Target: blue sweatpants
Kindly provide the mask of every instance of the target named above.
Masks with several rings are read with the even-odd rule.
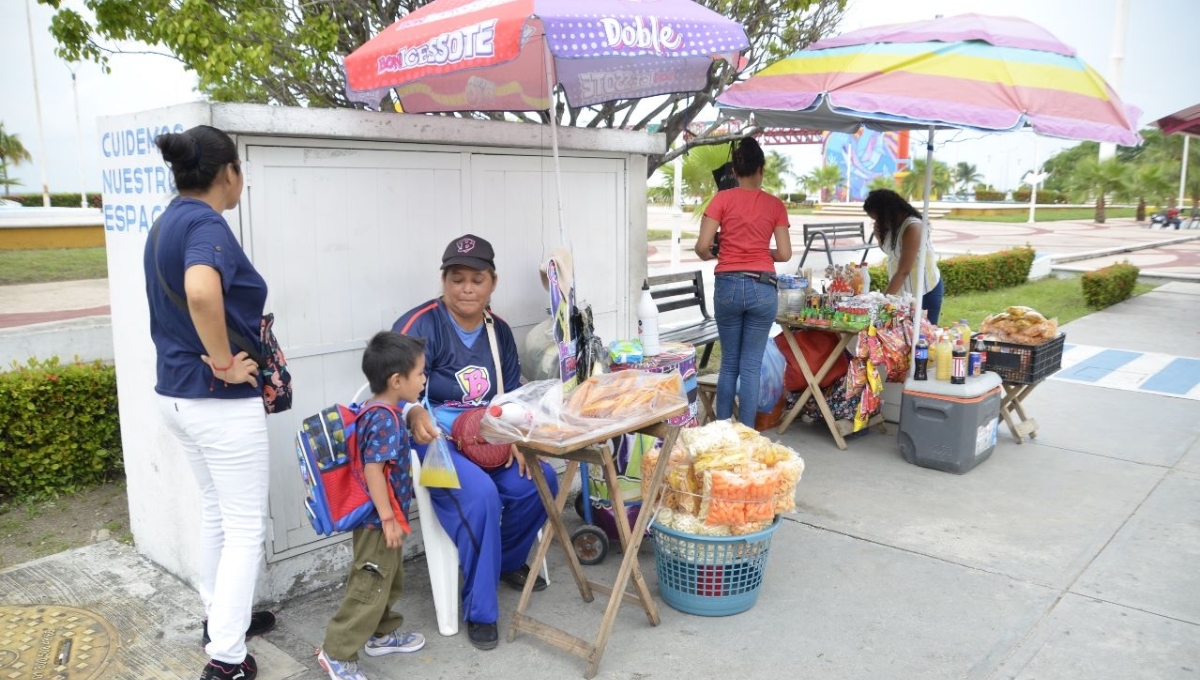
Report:
[[[461,454],[447,437],[446,441],[461,484],[461,489],[428,488],[439,522],[456,544],[464,582],[462,592],[462,615],[465,620],[476,623],[496,623],[499,615],[497,592],[500,574],[518,570],[525,564],[537,533],[548,518],[532,480],[521,477],[517,464],[487,472]],[[552,494],[557,496],[558,480],[552,467],[543,462],[542,467]],[[417,446],[418,457],[424,461],[427,446]]]

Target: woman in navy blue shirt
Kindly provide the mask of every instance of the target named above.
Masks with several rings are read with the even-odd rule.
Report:
[[[254,679],[257,671],[254,658],[246,651],[245,636],[263,633],[275,626],[272,613],[251,611],[265,541],[268,488],[268,436],[257,363],[243,350],[231,344],[227,326],[248,338],[257,338],[268,290],[265,282],[250,262],[221,213],[238,205],[244,182],[235,143],[224,132],[203,124],[182,133],[166,133],[155,140],[171,170],[179,193],[159,218],[147,242],[144,261],[151,334],[157,353],[156,391],[165,423],[186,455],[201,491],[201,534],[199,591],[207,614],[201,638],[211,659],[202,671],[201,680],[229,678]],[[171,300],[182,296],[186,310]]]

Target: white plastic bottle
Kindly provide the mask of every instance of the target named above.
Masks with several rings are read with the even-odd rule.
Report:
[[[511,402],[500,405],[492,405],[488,407],[488,415],[501,421],[510,424],[520,426],[527,426],[532,425],[534,418],[533,413],[521,404]]]
[[[637,308],[639,323],[638,332],[643,351],[643,356],[654,356],[661,352],[658,328],[658,311],[649,288],[648,281],[644,280],[641,296]]]
[[[871,279],[868,266],[866,263],[860,265],[862,285],[862,294],[868,294],[871,290]]]

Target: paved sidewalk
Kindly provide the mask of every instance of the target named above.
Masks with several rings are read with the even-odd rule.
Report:
[[[897,451],[894,425],[886,436],[873,432],[851,439],[848,451],[838,451],[821,427],[795,425],[780,439],[803,454],[808,467],[796,493],[800,512],[788,516],[774,537],[761,597],[752,610],[734,617],[708,618],[681,614],[659,601],[662,624],[654,629],[634,606],[623,606],[597,678],[608,680],[663,678],[707,679],[800,677],[827,680],[1189,680],[1200,674],[1200,441],[1196,404],[1191,400],[1050,380],[1036,390],[1025,404],[1041,426],[1037,439],[1017,446],[1003,426],[994,456],[963,477],[908,465]],[[71,679],[194,678],[205,658],[197,643],[200,606],[195,594],[126,547],[110,541],[0,571],[0,617],[26,616],[0,629],[0,668],[30,615],[87,623],[96,651],[92,666],[71,673]],[[560,680],[582,677],[584,662],[523,635],[489,653],[473,650],[464,636],[439,637],[423,557],[406,563],[406,591],[400,606],[408,624],[426,633],[430,643],[419,653],[363,660],[364,671],[374,680],[425,678]],[[1193,285],[1173,284],[1064,326],[1069,343],[1151,352],[1195,346],[1200,295]],[[266,680],[323,678],[312,655],[342,594],[334,588],[273,605],[281,620],[277,630],[251,643]],[[531,613],[583,637],[591,634],[603,614],[602,602],[582,603],[557,548],[550,554],[551,587],[534,598]],[[501,588],[501,634],[506,634],[518,594]],[[588,573],[600,582],[611,577],[619,561],[614,556]],[[658,590],[649,548],[641,559],[652,593]]]

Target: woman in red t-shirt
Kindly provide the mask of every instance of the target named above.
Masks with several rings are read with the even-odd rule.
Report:
[[[740,186],[717,192],[705,212],[695,250],[702,260],[716,259],[714,303],[722,354],[716,399],[716,418],[725,419],[732,417],[735,388],[739,404],[738,421],[753,428],[759,400],[761,364],[770,329],[776,316],[777,300],[775,262],[787,262],[792,256],[787,212],[782,200],[761,190],[766,157],[754,138],[744,138],[733,152],[733,168]],[[716,244],[718,227],[720,231],[719,250]],[[774,236],[775,248],[770,247]]]

